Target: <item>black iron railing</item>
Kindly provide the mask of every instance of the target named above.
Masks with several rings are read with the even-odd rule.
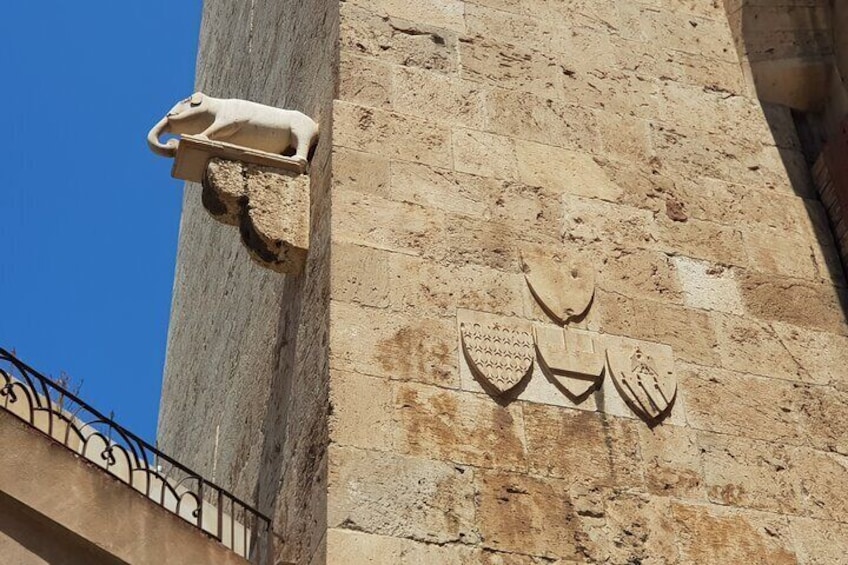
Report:
[[[269,518],[224,489],[210,482],[163,453],[84,402],[71,392],[28,366],[7,350],[0,348],[0,405],[65,447],[94,463],[141,494],[181,517],[215,538],[236,553],[254,563],[270,563],[271,535]]]

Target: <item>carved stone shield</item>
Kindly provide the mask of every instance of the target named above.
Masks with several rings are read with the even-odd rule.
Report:
[[[611,376],[619,393],[634,412],[649,423],[656,423],[668,414],[676,396],[677,383],[673,367],[673,359],[671,353],[663,348],[639,345],[640,346],[611,347],[606,351]]]
[[[596,353],[593,341],[590,336],[559,328],[554,332],[534,328],[534,339],[539,359],[539,365],[545,375],[561,387],[575,400],[581,400],[602,382],[606,361],[603,351]]]
[[[580,260],[573,260],[560,263],[549,257],[536,254],[522,254],[525,271],[525,277],[532,294],[540,305],[553,320],[562,325],[574,318],[578,318],[586,312],[591,304],[594,295],[595,281],[595,271],[590,263]]]
[[[477,378],[486,382],[500,395],[517,386],[531,371],[533,359],[533,344],[531,335],[525,331],[513,330],[498,324],[489,325],[485,324],[462,322],[460,326],[461,339],[464,354],[470,368]]]

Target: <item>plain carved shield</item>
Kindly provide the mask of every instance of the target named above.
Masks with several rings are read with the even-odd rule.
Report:
[[[487,383],[499,394],[505,393],[521,382],[531,371],[533,359],[533,344],[531,335],[527,332],[515,330],[496,324],[489,325],[485,324],[463,322],[460,326],[461,339],[464,354],[470,368],[477,378]]]
[[[570,320],[582,316],[588,309],[593,299],[595,284],[595,271],[590,263],[580,260],[573,260],[560,263],[549,257],[536,254],[523,254],[522,259],[524,264],[526,281],[535,299],[550,317],[559,324],[564,325]]]
[[[659,347],[641,346],[611,347],[607,349],[607,358],[611,376],[619,393],[634,412],[650,423],[655,423],[667,415],[675,399],[677,388],[677,383],[673,367],[673,359],[671,353]]]
[[[544,374],[558,385],[575,401],[580,401],[599,386],[603,378],[606,365],[606,360],[603,351],[595,352],[595,346],[590,336],[573,331],[556,328],[556,332],[548,331],[534,327],[534,338],[539,359],[539,365]]]

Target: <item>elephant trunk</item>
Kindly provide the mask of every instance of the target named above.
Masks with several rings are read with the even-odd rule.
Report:
[[[166,144],[162,144],[159,139],[164,133],[168,133],[169,129],[169,118],[166,116],[155,125],[150,131],[147,138],[148,144],[151,150],[158,155],[171,158],[175,157],[178,142],[174,139],[169,140]]]

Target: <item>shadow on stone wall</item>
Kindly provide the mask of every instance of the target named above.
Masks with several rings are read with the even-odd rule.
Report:
[[[828,143],[834,142],[848,116],[848,94],[844,79],[848,74],[845,62],[848,7],[840,5],[841,0],[817,0],[813,2],[780,2],[770,3],[748,0],[724,0],[727,13],[741,63],[761,105],[795,194],[804,198],[810,222],[813,226],[830,281],[836,286],[843,312],[848,318],[848,297],[845,268],[848,246],[839,249],[836,226],[844,214],[827,208],[822,201],[822,166],[826,164],[822,155]],[[843,184],[848,189],[848,177]]]

